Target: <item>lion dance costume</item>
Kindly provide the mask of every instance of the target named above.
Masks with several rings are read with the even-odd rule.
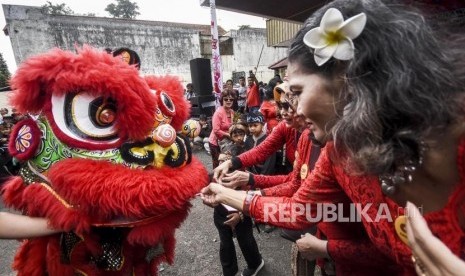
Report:
[[[175,243],[174,232],[187,216],[190,205],[189,201],[209,180],[203,165],[193,157],[188,140],[177,133],[189,115],[190,105],[183,99],[183,88],[176,76],[141,77],[136,67],[106,53],[85,46],[76,53],[56,49],[46,54],[30,58],[18,70],[11,83],[14,90],[11,102],[20,112],[30,114],[29,118],[17,123],[10,139],[9,149],[12,155],[23,162],[19,175],[9,180],[2,189],[4,203],[31,216],[47,218],[51,226],[65,231],[59,234],[27,240],[21,246],[12,265],[19,275],[157,275],[159,262],[164,261],[173,264]]]

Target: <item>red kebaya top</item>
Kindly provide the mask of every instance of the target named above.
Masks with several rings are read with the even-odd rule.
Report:
[[[283,121],[278,124],[262,143],[250,150],[232,159],[233,169],[237,169],[243,167],[247,167],[264,162],[269,156],[286,145],[286,157],[289,162],[293,163],[295,159],[295,153],[297,144],[299,137],[299,133],[295,128],[289,127]]]
[[[403,209],[382,193],[378,177],[374,176],[356,176],[347,174],[343,165],[332,163],[329,154],[334,151],[334,145],[330,142],[322,152],[315,169],[302,185],[292,198],[260,197],[255,197],[250,206],[250,214],[260,221],[264,221],[263,210],[265,204],[272,205],[282,204],[289,207],[293,203],[309,203],[313,205],[318,202],[345,202],[349,200],[360,205],[364,214],[361,218],[365,230],[373,244],[390,259],[392,263],[396,263],[402,275],[415,275],[411,259],[411,250],[399,239],[394,226],[394,221],[399,215],[403,215]],[[462,217],[465,203],[465,138],[462,138],[458,148],[457,165],[460,175],[460,180],[444,208],[441,210],[425,214],[425,218],[433,234],[446,244],[453,253],[463,258],[465,251],[465,234],[457,219]],[[297,216],[295,222],[281,223],[272,223],[281,227],[300,228],[307,228],[309,223],[304,216]],[[343,233],[335,232],[325,228],[325,223],[320,223],[319,227],[326,235],[330,241],[327,248],[330,253],[334,248],[331,241],[340,234],[356,234],[351,232]],[[380,213],[385,215],[389,214],[391,219],[382,218],[378,220],[375,218],[380,217]]]
[[[320,222],[318,226],[319,236],[325,236],[328,240],[328,251],[331,257],[335,262],[337,275],[373,275],[374,271],[379,275],[393,275],[399,272],[392,261],[390,263],[387,256],[380,252],[368,238],[361,222]],[[302,134],[299,140],[293,171],[285,177],[285,182],[277,182],[284,176],[254,176],[255,186],[263,189],[261,193],[267,197],[256,197],[249,211],[259,221],[269,222],[264,214],[271,212],[269,208],[271,203],[279,210],[279,206],[274,203],[283,203],[285,207],[292,201],[294,193],[299,190],[301,183],[306,183],[311,173],[309,166],[311,152],[315,149],[310,138],[310,132],[307,128]],[[343,204],[347,208],[342,208],[344,217],[350,217],[350,200],[338,184],[333,181],[330,181],[316,192],[310,194],[307,189],[307,196],[314,202],[330,202]],[[271,221],[271,224],[287,228],[306,229],[314,223],[308,222],[305,216],[300,216],[295,223],[283,221]],[[310,209],[310,219],[316,218],[317,214]],[[277,211],[275,218],[278,218],[281,211]],[[274,198],[269,196],[279,196],[288,198]],[[302,199],[298,202],[308,202],[308,200]],[[314,205],[310,207],[318,208]],[[322,194],[317,196],[318,192]]]

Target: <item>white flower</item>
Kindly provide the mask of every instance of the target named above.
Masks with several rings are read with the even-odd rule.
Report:
[[[317,65],[320,66],[326,62],[332,57],[341,60],[349,60],[353,58],[354,54],[354,45],[352,41],[354,39],[363,31],[366,23],[366,17],[365,13],[361,13],[350,18],[345,21],[340,11],[334,8],[330,8],[324,14],[320,23],[320,26],[312,29],[305,34],[303,40],[306,45],[314,49],[314,58]]]

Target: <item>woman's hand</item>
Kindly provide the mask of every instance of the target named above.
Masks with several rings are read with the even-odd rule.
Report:
[[[224,162],[214,169],[213,174],[213,179],[217,182],[219,183],[222,180],[223,176],[227,174],[229,170],[232,166],[232,161],[230,160]]]
[[[236,189],[234,188],[241,187],[247,185],[249,181],[250,173],[243,171],[241,171],[237,170],[233,172],[225,175],[222,179],[221,185],[226,186],[226,187]]]
[[[232,213],[227,215],[228,220],[224,222],[224,224],[230,226],[232,230],[234,230],[236,226],[241,220],[240,214],[237,212]]]
[[[417,207],[408,201],[407,206],[407,234],[409,243],[412,250],[413,257],[412,259],[415,265],[415,269],[418,275],[439,276],[439,275],[448,276],[463,275],[465,272],[465,262],[460,259],[450,251],[448,247],[432,234],[425,220],[420,213]]]
[[[242,212],[245,198],[246,200],[247,194],[243,191],[238,191],[228,188],[216,183],[210,183],[210,185],[206,187],[201,190],[201,197],[205,204],[209,205],[210,204],[218,204],[220,203],[228,205]]]
[[[327,241],[319,239],[311,234],[307,233],[301,237],[303,238],[296,241],[296,244],[300,253],[301,253],[303,258],[311,261],[320,258],[329,258],[329,255],[327,251]]]
[[[219,184],[215,183],[210,183],[210,185],[206,187],[204,187],[201,191],[201,197],[204,203],[205,204],[211,206],[216,206],[221,203],[221,199],[222,189],[226,189],[226,188]]]

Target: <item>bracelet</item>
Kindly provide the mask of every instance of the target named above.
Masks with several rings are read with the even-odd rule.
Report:
[[[250,206],[254,197],[255,197],[255,193],[254,192],[249,190],[248,192],[247,190],[247,195],[243,203],[243,208],[242,212],[246,215],[249,215],[249,212]]]

